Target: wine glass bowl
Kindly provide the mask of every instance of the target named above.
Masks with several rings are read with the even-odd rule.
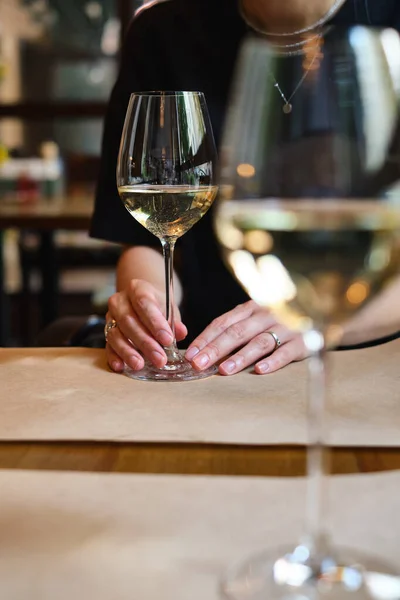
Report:
[[[357,26],[349,29],[332,29],[315,37],[297,55],[281,56],[265,39],[250,37],[240,51],[221,148],[220,193],[214,212],[215,230],[226,265],[252,299],[273,311],[279,320],[292,329],[302,331],[309,351],[308,451],[308,485],[304,534],[291,548],[270,550],[242,561],[230,569],[222,582],[222,594],[231,600],[258,600],[282,598],[342,598],[349,595],[360,600],[387,594],[392,598],[400,598],[400,581],[395,570],[357,552],[350,554],[334,545],[327,531],[325,467],[327,451],[324,403],[326,349],[338,345],[353,315],[367,309],[400,273],[400,143],[399,110],[400,40],[397,32]],[[381,590],[375,581],[383,582]]]
[[[173,254],[176,241],[201,219],[212,205],[218,190],[216,183],[216,150],[205,98],[201,92],[162,91],[131,94],[121,139],[117,168],[117,188],[124,206],[136,221],[161,241],[165,261],[166,317],[174,337]],[[175,339],[171,346],[164,348],[168,363],[160,369],[148,362],[141,371],[134,371],[126,366],[125,373],[133,378],[155,381],[182,381],[207,377],[215,373],[216,366],[199,372],[195,370],[178,349]]]
[[[217,209],[216,232],[223,246],[225,261],[252,298],[262,305],[268,306],[278,318],[292,329],[305,331],[316,327],[324,333],[328,347],[336,345],[340,342],[347,320],[363,307],[397,276],[400,259],[400,216],[395,207],[367,199],[362,201],[348,199],[320,201],[316,199],[292,200],[262,200],[255,202],[226,202],[226,197],[224,204]]]
[[[398,128],[398,98],[393,64],[400,49],[399,35],[395,32],[356,27],[332,32],[307,47],[305,55],[287,58],[276,55],[270,45],[259,39],[248,39],[241,53],[221,150],[220,198],[215,211],[215,229],[227,266],[253,299],[270,308],[291,327],[305,329],[318,325],[337,342],[342,323],[380,292],[398,272],[400,249],[400,218],[396,197],[390,193],[400,179]],[[275,89],[277,80],[287,93]],[[284,110],[291,98],[291,112]]]

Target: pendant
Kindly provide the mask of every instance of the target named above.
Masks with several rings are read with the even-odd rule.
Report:
[[[290,103],[286,103],[283,107],[283,112],[286,114],[290,114],[292,111],[292,105]]]

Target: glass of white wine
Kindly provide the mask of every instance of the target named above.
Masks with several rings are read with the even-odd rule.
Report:
[[[173,254],[176,241],[203,217],[212,204],[218,192],[216,166],[217,153],[205,98],[201,92],[174,91],[157,91],[131,94],[123,129],[117,165],[117,185],[120,197],[129,213],[144,227],[161,241],[165,262],[166,307],[165,314],[175,339],[173,281]],[[164,348],[167,356],[167,364],[161,369],[147,362],[142,370],[134,371],[126,366],[124,372],[132,378],[155,381],[183,381],[208,377],[217,372],[217,367],[212,367],[201,372],[195,371],[174,342],[171,346]]]
[[[308,451],[308,484],[304,536],[285,549],[269,549],[232,567],[223,579],[222,594],[232,600],[271,600],[277,598],[343,598],[349,596],[362,600],[373,597],[391,599],[400,598],[400,580],[393,569],[361,554],[336,547],[328,530],[326,462],[327,450],[324,402],[326,349],[340,344],[346,324],[356,311],[367,310],[371,298],[376,302],[386,286],[399,275],[400,249],[400,214],[398,189],[400,178],[399,80],[400,72],[400,41],[396,31],[356,27],[345,30],[330,30],[305,41],[298,53],[288,56],[278,53],[262,38],[249,38],[240,53],[221,149],[220,195],[215,207],[215,229],[226,264],[250,296],[260,304],[273,310],[281,321],[293,329],[302,331],[311,355],[309,360]]]

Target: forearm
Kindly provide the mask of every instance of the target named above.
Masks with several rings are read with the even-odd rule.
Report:
[[[118,291],[126,288],[132,279],[140,279],[148,282],[162,292],[165,292],[165,275],[164,260],[162,254],[152,248],[144,246],[128,247],[122,254],[117,265],[116,284]],[[178,276],[174,273],[174,292],[176,305],[179,305],[182,298],[182,288]]]
[[[400,330],[400,276],[379,295],[375,298],[363,309],[347,322],[344,331],[344,335],[340,343],[341,346],[358,344],[371,341],[383,337],[389,336]]]

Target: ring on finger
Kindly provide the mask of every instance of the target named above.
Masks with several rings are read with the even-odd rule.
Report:
[[[105,325],[104,329],[104,333],[105,341],[107,342],[108,335],[111,330],[117,327],[117,321],[116,323],[115,319],[110,319]]]
[[[277,334],[273,331],[272,330],[265,332],[272,336],[273,340],[274,338],[275,345],[272,351],[273,352],[281,345],[281,341]]]

